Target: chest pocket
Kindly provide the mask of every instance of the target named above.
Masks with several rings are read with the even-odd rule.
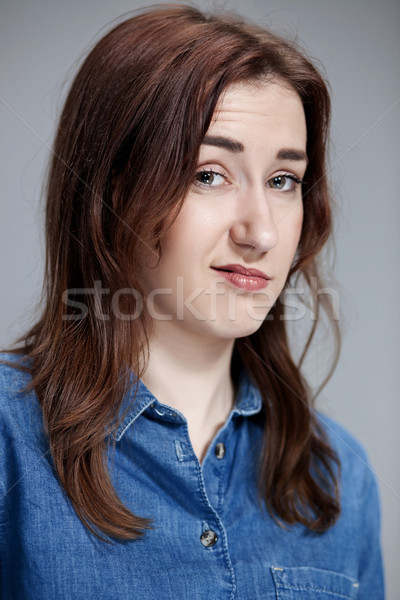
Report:
[[[272,566],[271,571],[275,586],[277,600],[336,600],[343,599],[355,600],[358,595],[359,584],[356,580],[343,574],[327,570],[308,567],[284,567]]]

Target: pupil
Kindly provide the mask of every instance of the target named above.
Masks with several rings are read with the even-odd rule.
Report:
[[[276,187],[276,188],[280,189],[284,187],[285,179],[285,177],[281,176],[279,176],[274,178],[274,183]]]
[[[201,179],[203,183],[212,184],[214,179],[214,177],[213,173],[209,172],[203,172],[201,175]]]

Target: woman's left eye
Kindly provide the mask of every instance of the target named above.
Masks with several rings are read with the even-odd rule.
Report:
[[[202,187],[218,187],[224,184],[226,178],[222,174],[215,172],[211,170],[203,170],[195,174],[195,184]]]
[[[292,191],[303,181],[296,176],[292,174],[280,174],[267,181],[267,183],[270,188],[275,190],[287,192]]]

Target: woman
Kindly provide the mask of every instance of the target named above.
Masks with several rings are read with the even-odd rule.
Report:
[[[219,599],[311,598],[383,598],[376,483],[360,446],[335,423],[314,413],[308,388],[290,353],[285,327],[284,289],[300,275],[317,298],[312,282],[318,275],[316,257],[329,236],[331,219],[325,167],[325,149],[330,107],[326,84],[311,62],[289,43],[264,30],[229,17],[206,17],[193,8],[163,7],[126,20],[101,39],[84,62],[72,86],[60,120],[48,182],[46,227],[47,255],[44,313],[13,354],[3,355],[0,392],[3,457],[1,468],[1,590],[6,598],[208,598]]]

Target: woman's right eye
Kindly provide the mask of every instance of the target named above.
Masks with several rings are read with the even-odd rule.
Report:
[[[202,170],[197,172],[195,176],[195,185],[202,187],[206,187],[211,188],[219,187],[225,183],[225,176],[212,170]]]

